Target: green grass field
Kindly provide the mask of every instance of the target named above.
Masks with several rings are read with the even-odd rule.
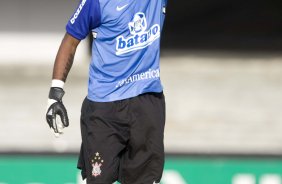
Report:
[[[161,184],[281,184],[282,168],[282,158],[244,158],[240,157],[236,158],[218,157],[214,158],[196,157],[186,156],[188,157],[167,157],[163,176]],[[74,156],[0,156],[0,184],[84,184],[80,179],[79,170],[76,169],[77,158]]]

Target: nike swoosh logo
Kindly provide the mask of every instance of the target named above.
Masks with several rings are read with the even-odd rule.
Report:
[[[121,6],[122,7],[117,6],[116,10],[119,11],[121,11],[129,5],[130,4],[125,4],[127,5]]]

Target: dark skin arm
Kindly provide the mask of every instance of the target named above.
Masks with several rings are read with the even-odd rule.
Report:
[[[53,71],[53,79],[55,79],[60,80],[65,82],[67,78],[69,72],[72,66],[76,50],[77,47],[80,42],[81,41],[77,39],[66,33],[62,41],[55,60]]]

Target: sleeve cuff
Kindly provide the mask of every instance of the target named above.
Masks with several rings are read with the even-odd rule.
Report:
[[[72,36],[73,37],[79,40],[81,40],[86,39],[84,38],[88,35],[85,36],[77,33],[67,26],[66,28],[66,32]]]

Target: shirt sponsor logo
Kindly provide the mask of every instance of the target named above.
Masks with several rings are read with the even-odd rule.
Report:
[[[82,1],[79,6],[77,10],[73,16],[70,21],[72,25],[73,24],[74,24],[79,15],[87,0],[82,0]]]
[[[129,77],[125,79],[123,79],[119,81],[118,82],[116,86],[116,88],[118,88],[130,83],[132,83],[138,81],[144,80],[151,79],[159,78],[160,76],[160,70],[158,69],[154,70],[150,69],[148,71],[136,74]]]
[[[116,46],[116,55],[120,55],[136,50],[142,49],[147,47],[160,37],[160,25],[156,24],[151,27],[147,30],[147,21],[144,13],[140,12],[136,13],[132,21],[128,24],[131,35],[130,37],[125,38],[121,35],[116,38],[117,41]]]

